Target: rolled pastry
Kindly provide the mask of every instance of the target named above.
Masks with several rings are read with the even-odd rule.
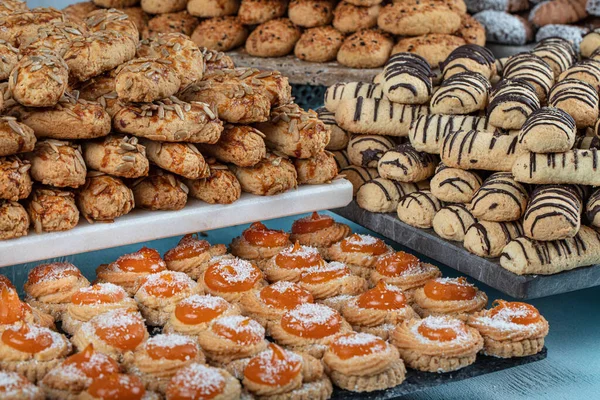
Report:
[[[209,163],[210,174],[207,178],[191,180],[189,179],[184,180],[185,185],[190,189],[189,195],[210,204],[230,204],[236,201],[240,198],[242,190],[239,182],[235,175],[224,165],[213,163]]]
[[[559,240],[574,237],[580,228],[582,207],[582,200],[579,193],[572,187],[565,185],[540,185],[532,192],[531,199],[528,205],[523,218],[523,224],[524,234],[528,237],[535,240],[548,241]]]
[[[529,197],[526,188],[522,185],[515,181],[511,173],[505,172],[499,172],[491,175],[484,182],[472,199],[470,207],[472,212],[475,217],[481,220],[500,222],[519,220],[525,211]]]
[[[540,102],[534,88],[529,82],[519,79],[504,79],[493,89],[487,109],[487,114],[490,124],[499,128],[508,129],[521,129],[527,118],[531,113],[540,107]]]
[[[435,232],[442,238],[447,240],[463,242],[468,229],[477,222],[465,204],[451,204],[440,209],[433,219],[432,226]]]
[[[549,94],[548,101],[549,106],[559,108],[570,114],[576,122],[577,128],[593,127],[598,118],[599,97],[596,88],[585,82],[574,79],[566,79],[559,82],[553,87]]]
[[[521,222],[502,222],[480,221],[470,226],[465,235],[463,245],[468,251],[481,257],[490,258],[494,258],[500,256],[505,246],[512,240],[522,235],[523,231]]]
[[[176,71],[171,67],[172,61],[165,59],[157,59],[137,58],[119,67],[116,72],[116,90],[120,99],[125,102],[150,102],[175,95],[179,90],[181,83],[180,78]]]
[[[220,161],[226,163],[230,163],[242,167],[247,167],[255,165],[266,156],[266,146],[264,140],[265,135],[258,130],[250,126],[227,124],[225,127],[218,142],[214,144],[203,144],[198,146],[205,155],[214,157]]]
[[[147,175],[149,170],[149,163],[144,146],[138,144],[137,138],[120,135],[111,135],[99,141],[93,141],[85,142],[83,146],[83,155],[87,166],[92,170],[100,171],[109,174],[126,178],[136,178]]]
[[[405,104],[423,104],[428,102],[432,93],[432,74],[431,67],[425,59],[418,55],[410,53],[399,53],[392,55],[384,67],[382,84],[385,97],[390,101]]]
[[[504,66],[503,75],[503,79],[517,79],[522,80],[528,83],[533,87],[540,102],[543,103],[547,98],[550,90],[554,82],[554,72],[548,63],[541,58],[532,53],[519,53],[509,58]]]
[[[142,143],[146,149],[146,154],[149,160],[161,168],[189,179],[199,179],[208,177],[210,174],[209,168],[203,156],[194,144],[188,143],[178,143],[156,142],[142,138]]]
[[[79,210],[88,222],[97,221],[112,221],[117,218],[130,212],[134,206],[134,197],[132,191],[119,179],[92,170],[88,175],[85,185],[77,192],[77,202]]]
[[[434,175],[431,180],[431,191],[434,196],[443,201],[454,203],[469,203],[482,184],[482,179],[480,175],[475,172],[454,168],[450,168],[441,163],[437,167]]]
[[[467,114],[482,110],[486,107],[491,86],[489,80],[484,76],[478,73],[468,72],[462,72],[445,79],[432,96],[430,105],[432,114]]]
[[[573,146],[575,141],[577,131],[575,121],[571,115],[560,108],[544,107],[535,111],[528,117],[519,134],[519,142],[527,151],[538,153],[543,153],[562,152],[570,150]]]
[[[600,186],[600,174],[597,172],[599,167],[598,151],[595,147],[588,150],[575,149],[562,153],[539,154],[533,153],[523,154],[517,158],[512,169],[515,180],[520,182],[540,184],[576,184],[596,186]]]
[[[397,210],[400,199],[406,195],[421,190],[427,190],[427,182],[409,183],[398,182],[380,177],[371,180],[362,185],[358,190],[356,197],[356,201],[359,207],[371,212],[393,212]]]
[[[436,156],[426,153],[418,152],[409,144],[403,144],[385,152],[378,162],[377,166],[380,177],[402,182],[419,182],[431,177],[434,173],[439,160]]]
[[[325,94],[325,108],[329,111],[335,113],[339,105],[342,100],[351,100],[360,97],[371,99],[379,99],[384,97],[382,85],[362,82],[351,82],[347,83],[338,83],[328,88]]]
[[[431,228],[436,213],[443,207],[443,203],[433,196],[429,190],[423,190],[408,194],[400,200],[397,211],[398,218],[403,222],[412,226],[424,229]]]
[[[334,156],[331,152],[323,151],[314,157],[306,159],[294,159],[293,162],[297,172],[297,178],[298,184],[320,184],[329,183],[337,177],[338,173],[338,167]]]

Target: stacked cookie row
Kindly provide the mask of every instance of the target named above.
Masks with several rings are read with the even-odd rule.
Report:
[[[488,49],[472,45],[456,49],[441,65],[440,74],[435,77],[426,61],[408,53],[393,56],[373,83],[348,83],[329,87],[324,106],[333,111],[339,128],[353,133],[346,151],[335,152],[343,172],[354,184],[359,206],[373,212],[397,212],[400,221],[421,228],[432,228],[444,239],[462,242],[467,250],[482,257],[499,258],[502,266],[518,274],[549,274],[600,262],[600,235],[594,230],[598,225],[598,192],[593,188],[600,185],[597,146],[600,70],[598,61],[589,58],[577,63],[578,56],[569,42],[557,37],[539,42],[531,53],[521,53],[504,60],[496,60]]]
[[[68,230],[78,225],[80,212],[88,221],[111,221],[130,212],[135,207],[153,210],[179,210],[187,204],[188,195],[209,203],[229,204],[237,200],[243,191],[259,195],[272,195],[284,192],[301,184],[317,184],[331,181],[338,173],[333,156],[323,150],[329,141],[329,131],[313,110],[308,113],[292,102],[290,84],[280,73],[235,68],[230,58],[221,53],[198,48],[187,36],[175,33],[160,35],[154,39],[139,41],[139,31],[124,12],[114,9],[92,11],[82,23],[56,10],[42,8],[0,15],[0,22],[5,28],[1,34],[2,78],[2,119],[0,123],[0,216],[0,239],[7,239],[27,234],[30,222],[37,232]]]

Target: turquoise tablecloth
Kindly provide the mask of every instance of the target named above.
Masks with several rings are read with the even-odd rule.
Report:
[[[423,400],[436,399],[496,399],[500,400],[525,399],[600,399],[600,287],[586,290],[531,301],[550,322],[550,333],[547,339],[548,357],[543,361],[431,389],[406,398]],[[155,248],[162,253],[177,244],[179,237],[132,245],[62,258],[76,264],[90,279],[94,279],[94,270],[100,264],[110,262],[125,253],[135,251],[143,245]],[[208,232],[206,239],[213,243],[229,243],[233,237],[238,236],[247,225]],[[33,263],[1,269],[0,273],[8,275],[18,287],[22,287],[28,270],[38,263]],[[269,227],[288,230],[296,217],[289,217],[266,222]],[[491,299],[508,298],[497,291],[483,285],[479,285]],[[370,231],[337,217],[342,222],[349,223],[354,231],[361,233],[370,233]],[[458,275],[455,271],[442,267],[443,275],[454,276]],[[393,243],[389,243],[399,250],[403,247]]]

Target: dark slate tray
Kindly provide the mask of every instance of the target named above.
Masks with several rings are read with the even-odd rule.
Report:
[[[485,259],[468,252],[460,242],[452,242],[441,238],[431,229],[421,229],[410,226],[400,221],[394,213],[383,214],[370,212],[362,209],[354,201],[346,207],[332,211],[389,239],[426,256],[442,264],[446,265],[513,297],[521,299],[533,299],[592,287],[600,285],[600,265],[585,267],[563,272],[553,275],[517,275],[501,267],[497,259]]]
[[[454,372],[440,374],[421,372],[409,369],[407,372],[406,379],[401,385],[387,390],[368,393],[356,393],[335,388],[331,400],[380,400],[397,399],[403,396],[425,390],[432,387],[463,380],[483,375],[542,360],[547,357],[547,350],[545,346],[539,354],[521,358],[505,359],[478,355],[475,363],[470,366]]]

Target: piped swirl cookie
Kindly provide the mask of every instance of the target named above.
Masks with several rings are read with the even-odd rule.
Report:
[[[261,268],[262,268],[267,261],[291,244],[289,238],[289,234],[279,230],[270,229],[260,222],[255,222],[248,228],[242,232],[242,235],[233,239],[230,245],[230,251],[232,255],[251,261]]]
[[[444,315],[462,320],[466,320],[469,314],[482,310],[486,305],[488,300],[487,295],[461,277],[462,278],[438,278],[430,280],[421,288],[416,289],[414,293],[414,302],[413,307],[417,313],[423,317]]]
[[[351,228],[345,224],[337,222],[330,216],[313,212],[312,215],[301,218],[293,222],[291,229],[290,240],[295,243],[297,241],[302,245],[316,247],[322,255],[325,255],[325,250],[335,243],[340,241],[351,234]]]
[[[297,282],[302,274],[303,270],[314,267],[324,266],[326,263],[317,249],[313,247],[301,245],[296,241],[294,245],[286,247],[273,257],[265,264],[263,269],[266,277],[270,282],[283,281]]]
[[[263,274],[260,269],[248,261],[233,257],[218,259],[210,264],[201,275],[198,281],[203,290],[209,294],[216,295],[222,297],[229,302],[236,303],[240,301],[245,294],[264,285],[265,284]]]
[[[214,258],[224,256],[227,251],[226,246],[221,244],[212,245],[205,240],[201,240],[195,235],[185,235],[179,242],[177,246],[167,251],[164,255],[164,260],[168,269],[185,273],[193,279],[198,279]]]
[[[327,251],[327,259],[330,261],[336,261],[344,264],[348,266],[354,274],[366,278],[368,278],[372,270],[375,266],[380,256],[387,253],[390,253],[394,250],[382,240],[369,235],[357,234],[352,235],[333,245]]]

